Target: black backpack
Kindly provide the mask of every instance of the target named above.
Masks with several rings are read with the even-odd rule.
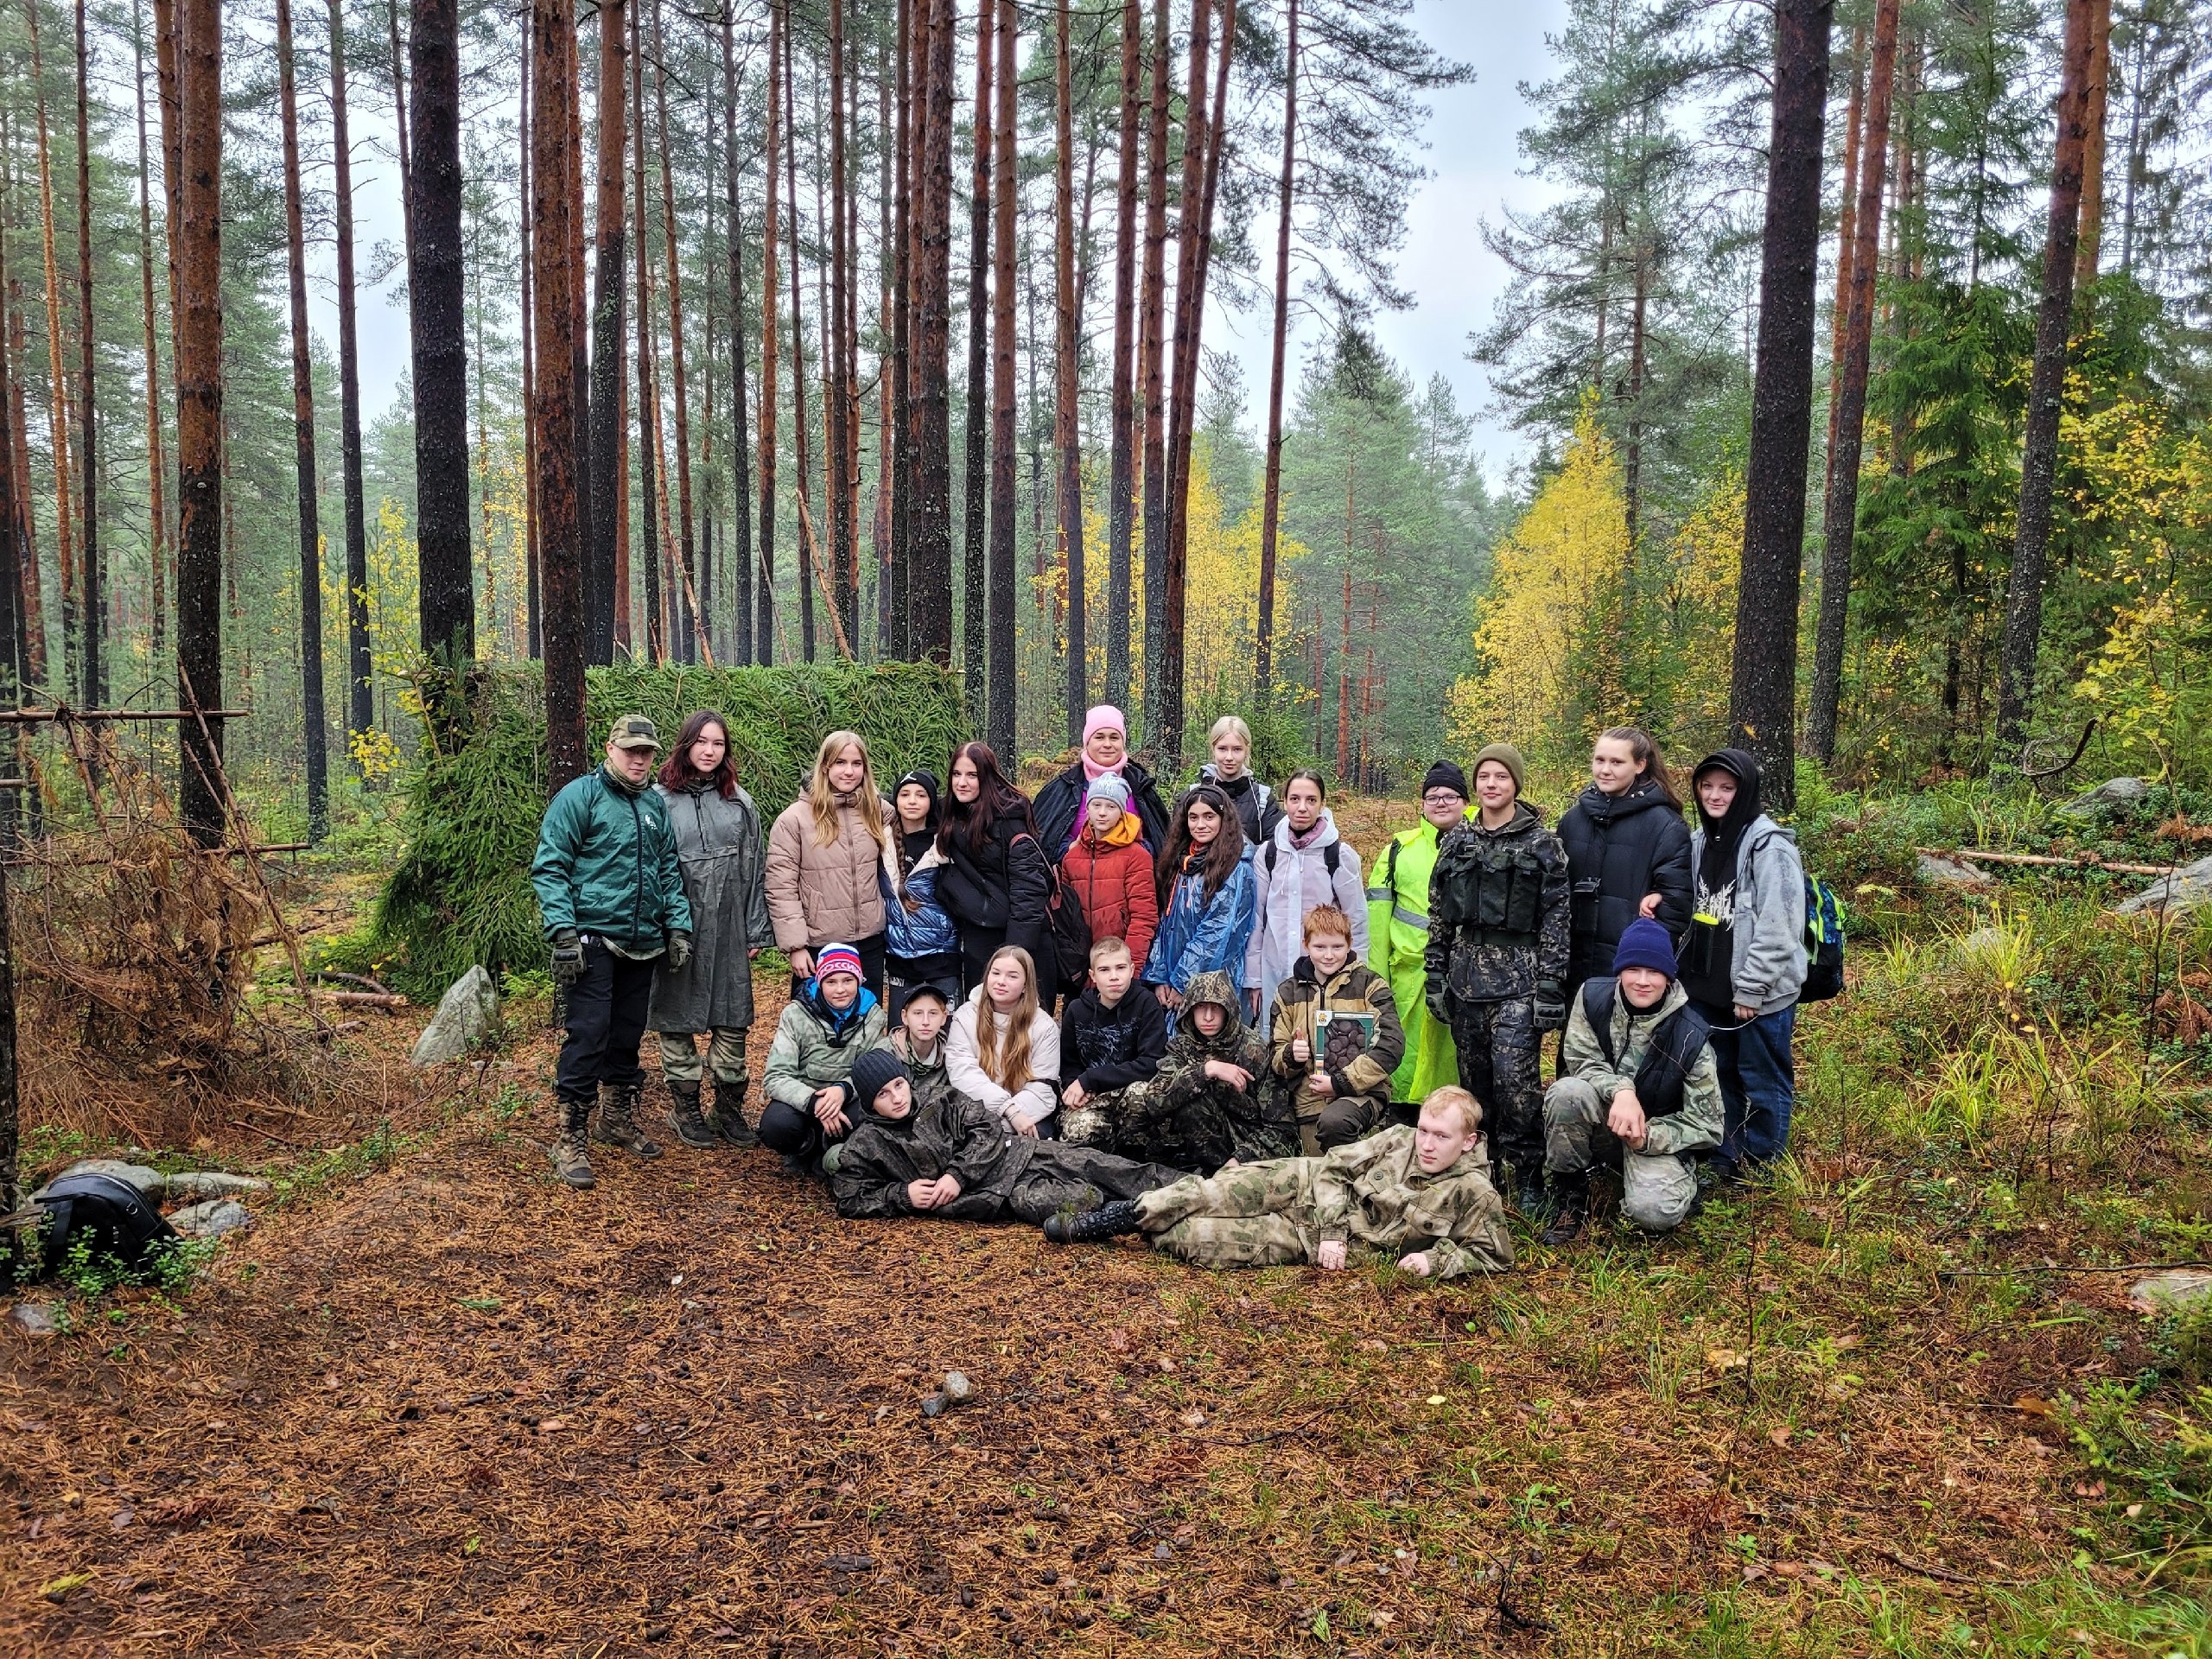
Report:
[[[38,1237],[38,1274],[42,1279],[54,1276],[80,1245],[92,1261],[112,1261],[130,1274],[142,1274],[179,1236],[155,1207],[130,1183],[105,1174],[87,1172],[61,1176],[34,1200],[46,1213]]]
[[[1058,986],[1064,992],[1079,991],[1087,979],[1092,936],[1078,896],[1058,868],[1046,859],[1048,937],[1052,945]],[[1042,857],[1042,845],[1030,837]]]

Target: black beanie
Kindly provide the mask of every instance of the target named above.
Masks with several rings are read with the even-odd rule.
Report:
[[[1465,773],[1459,766],[1448,760],[1439,760],[1431,766],[1424,776],[1421,792],[1425,796],[1432,790],[1441,787],[1449,787],[1465,799],[1471,798]]]
[[[863,1110],[873,1110],[878,1096],[893,1080],[904,1078],[911,1082],[911,1072],[895,1054],[887,1049],[870,1049],[855,1058],[850,1077],[855,1103]]]
[[[929,802],[929,823],[933,825],[938,822],[941,793],[938,779],[931,771],[921,767],[907,772],[899,777],[892,790],[894,824],[896,821],[895,803],[898,792],[910,784],[924,789]]]

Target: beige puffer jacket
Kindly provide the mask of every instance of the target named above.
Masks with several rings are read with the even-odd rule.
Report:
[[[856,943],[882,932],[885,925],[880,877],[887,869],[895,877],[887,845],[872,840],[858,804],[839,804],[837,839],[825,846],[817,837],[812,810],[804,795],[778,816],[769,836],[765,861],[767,901],[776,944],[783,950],[813,950],[832,942]]]

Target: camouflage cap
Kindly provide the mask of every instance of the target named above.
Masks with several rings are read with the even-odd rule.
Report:
[[[608,741],[613,746],[626,749],[647,748],[658,751],[662,747],[657,728],[650,719],[641,715],[628,715],[617,719],[611,728]]]

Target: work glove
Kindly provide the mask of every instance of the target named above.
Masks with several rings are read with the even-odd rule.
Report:
[[[1568,1014],[1565,989],[1556,981],[1541,981],[1536,985],[1533,999],[1535,1024],[1540,1031],[1562,1030],[1567,1023]]]
[[[584,950],[580,933],[575,928],[561,928],[553,934],[551,944],[551,972],[556,985],[564,991],[573,987],[582,976],[584,970]]]
[[[1427,982],[1426,1004],[1429,1013],[1440,1023],[1448,1026],[1450,1022],[1445,985],[1441,981],[1432,979]]]
[[[668,933],[666,945],[666,957],[669,967],[672,971],[680,972],[686,968],[692,957],[693,936],[690,931],[677,930]]]

